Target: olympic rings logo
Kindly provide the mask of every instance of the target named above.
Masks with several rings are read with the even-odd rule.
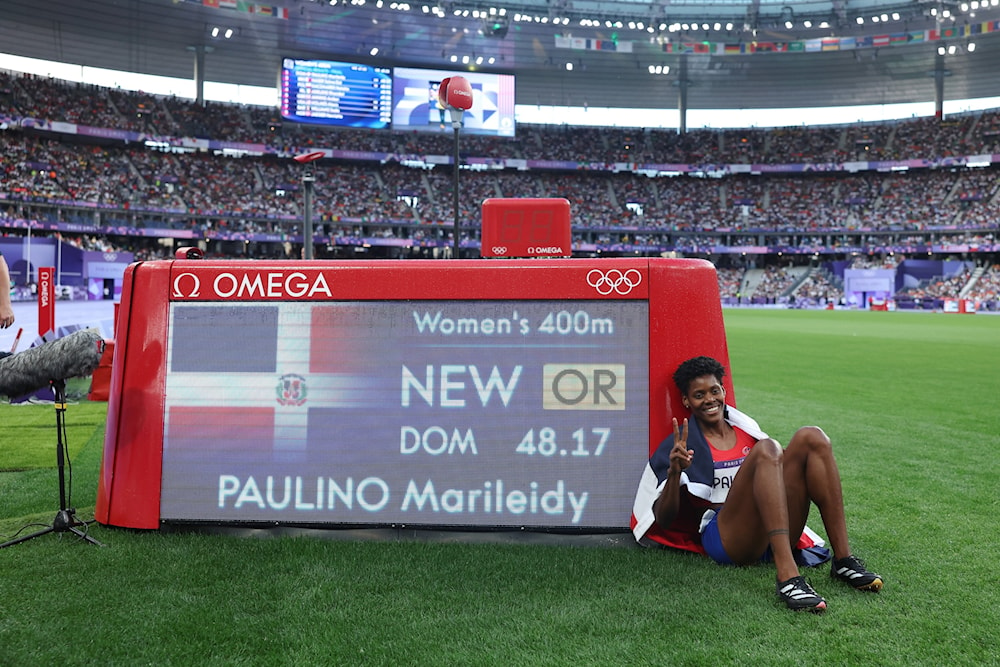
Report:
[[[630,269],[624,272],[618,269],[612,269],[606,272],[594,268],[587,275],[587,281],[590,286],[595,288],[600,295],[608,295],[614,292],[620,295],[626,295],[641,283],[642,275],[637,269]]]
[[[498,255],[503,255],[507,254],[508,250],[507,246],[493,246],[492,249],[493,254]]]

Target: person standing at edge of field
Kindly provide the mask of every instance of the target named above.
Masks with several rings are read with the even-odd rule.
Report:
[[[700,356],[682,362],[672,377],[693,420],[673,421],[673,434],[661,443],[648,462],[636,496],[632,518],[633,533],[640,544],[658,544],[705,553],[718,563],[744,565],[766,560],[776,564],[776,594],[790,609],[823,612],[827,604],[800,574],[798,564],[817,565],[830,559],[826,549],[799,550],[795,547],[809,544],[807,537],[801,541],[811,501],[818,506],[833,552],[830,576],[859,590],[878,592],[884,584],[880,576],[867,570],[861,560],[851,554],[848,538],[840,478],[829,438],[818,426],[805,426],[795,432],[786,449],[762,431],[754,420],[725,404],[726,393],[722,383],[726,370],[715,358]]]
[[[0,252],[0,328],[5,329],[13,325],[15,318],[10,298],[11,284],[9,270],[5,259]]]

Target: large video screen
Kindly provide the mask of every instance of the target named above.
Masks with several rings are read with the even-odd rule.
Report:
[[[356,63],[321,60],[304,60],[285,58],[282,64],[280,87],[280,110],[283,118],[297,122],[359,128],[387,128],[391,122],[392,86],[390,70]]]
[[[592,528],[619,529],[626,523],[649,436],[648,301],[612,300],[251,302],[172,303],[170,313],[164,433],[161,513],[168,520],[269,521],[296,523]],[[239,332],[241,346],[204,345],[224,330]],[[194,289],[230,291],[227,277]],[[189,275],[176,284],[182,291],[191,287]]]
[[[393,127],[398,130],[406,129],[433,132],[452,132],[451,122],[447,111],[440,108],[437,101],[438,88],[442,80],[457,74],[447,71],[396,67],[393,71],[393,104],[392,119]],[[473,107],[463,114],[463,131],[473,134],[513,137],[515,133],[515,89],[514,76],[491,73],[463,72],[459,74],[468,80],[473,92]]]

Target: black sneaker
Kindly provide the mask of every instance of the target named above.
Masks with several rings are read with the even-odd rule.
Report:
[[[879,575],[867,570],[860,559],[852,555],[832,562],[830,574],[833,579],[844,582],[858,590],[879,592],[883,585],[883,580]]]
[[[826,608],[826,601],[818,595],[802,576],[797,576],[782,582],[778,582],[776,586],[777,595],[783,600],[788,608],[797,611],[807,610],[816,613],[822,613]]]

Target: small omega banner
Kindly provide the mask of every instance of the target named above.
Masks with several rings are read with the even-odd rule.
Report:
[[[55,331],[55,267],[38,267],[38,335],[47,340]]]

